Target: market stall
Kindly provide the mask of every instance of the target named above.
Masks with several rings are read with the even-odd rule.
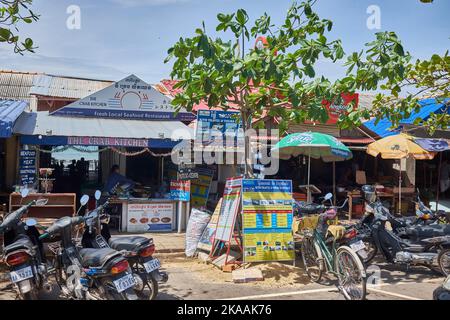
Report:
[[[115,196],[112,202],[115,207],[111,209],[119,230],[127,232],[160,231],[171,231],[175,229],[177,217],[177,200],[170,198],[170,177],[172,149],[180,142],[193,136],[192,129],[183,123],[193,119],[193,115],[181,109],[177,114],[170,104],[170,99],[151,86],[132,75],[94,94],[53,112],[27,112],[20,117],[14,127],[14,133],[19,135],[24,157],[24,167],[19,169],[18,190],[24,186],[31,187],[35,191],[48,194],[58,194],[53,188],[53,184],[66,189],[74,188],[73,192],[79,197],[84,193],[91,194],[97,188],[101,188],[105,194],[109,192],[112,177],[132,181],[133,187],[128,193]],[[62,170],[54,160],[54,154],[69,150],[81,155],[95,152],[98,166],[93,177],[89,167],[89,162],[82,157],[82,162],[73,160],[67,167],[62,163]],[[56,166],[50,189],[44,187],[41,180],[37,180],[37,174],[42,168],[51,165]],[[84,188],[86,181],[90,182],[90,188]]]

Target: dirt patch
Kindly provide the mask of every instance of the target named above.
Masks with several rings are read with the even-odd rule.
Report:
[[[300,262],[297,262],[297,266],[294,266],[290,263],[270,262],[272,263],[253,263],[247,268],[257,268],[261,270],[264,277],[264,281],[249,282],[241,285],[248,285],[263,286],[275,288],[280,288],[288,286],[294,286],[303,285],[311,283],[310,279],[306,274]],[[220,269],[211,264],[201,262],[196,259],[181,257],[175,257],[171,258],[162,258],[161,261],[163,267],[177,269],[183,272],[187,272],[194,276],[204,283],[232,283],[232,277],[231,273],[222,272]]]

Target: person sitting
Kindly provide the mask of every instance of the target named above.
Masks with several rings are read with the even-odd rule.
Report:
[[[134,186],[135,182],[131,180],[120,174],[120,167],[117,165],[113,165],[111,169],[110,174],[106,182],[105,186],[105,190],[106,192],[111,193],[114,187],[118,184],[123,184],[128,183]]]

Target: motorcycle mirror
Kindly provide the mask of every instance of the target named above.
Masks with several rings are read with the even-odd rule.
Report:
[[[100,199],[101,195],[101,191],[100,190],[96,190],[95,192],[95,196],[94,194],[96,200],[98,201]]]
[[[23,188],[25,189],[22,189],[21,193],[21,197],[24,198],[26,198],[29,194],[29,189],[27,188]]]
[[[37,221],[36,220],[32,218],[28,218],[25,222],[28,227],[31,227],[37,225]]]
[[[327,193],[324,198],[325,201],[332,199],[333,195],[332,193]]]
[[[88,202],[90,197],[87,195],[83,195],[80,200],[80,202],[81,206],[85,206]]]
[[[35,205],[38,206],[44,206],[48,203],[48,199],[37,199]]]

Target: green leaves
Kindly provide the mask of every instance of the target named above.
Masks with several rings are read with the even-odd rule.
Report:
[[[40,18],[28,7],[32,4],[32,0],[18,0],[12,1],[0,0],[0,42],[5,42],[12,45],[15,53],[23,54],[25,51],[34,52],[33,42],[31,38],[26,38],[22,43],[20,40],[20,36],[14,33],[19,31],[19,24],[23,22],[28,24],[38,20]]]

